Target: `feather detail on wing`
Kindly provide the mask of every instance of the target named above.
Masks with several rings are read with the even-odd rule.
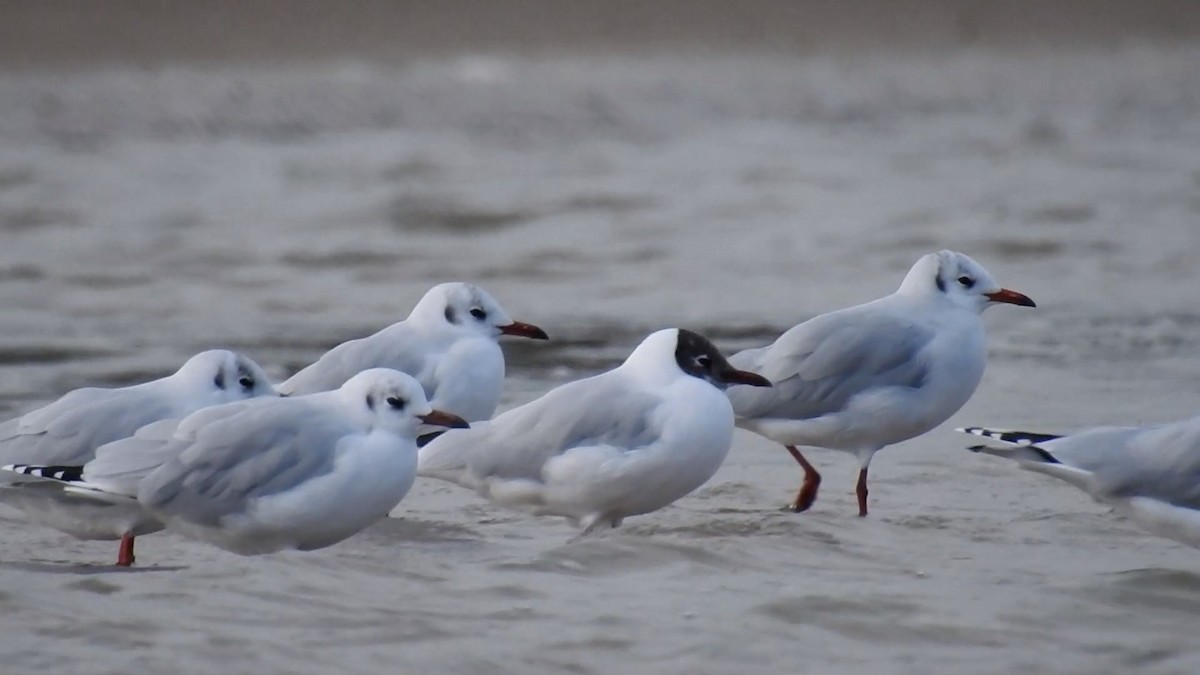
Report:
[[[447,432],[420,450],[419,474],[460,482],[453,477],[466,469],[472,480],[491,478],[543,480],[542,471],[549,460],[571,449],[591,445],[634,449],[659,437],[659,423],[655,412],[661,399],[647,392],[622,390],[618,385],[620,373],[612,372],[560,386],[539,399],[468,429]]]
[[[54,403],[0,426],[0,462],[9,463],[80,465],[92,459],[95,449],[105,443],[130,436],[143,425],[171,414],[173,410],[171,403],[153,395],[153,390],[138,387],[123,390],[85,389],[73,391]]]
[[[901,316],[872,315],[869,330],[847,315],[858,307],[817,317],[788,331],[770,346],[742,351],[729,358],[733,366],[761,374],[773,383],[772,389],[740,386],[730,388],[727,393],[738,417],[776,417],[788,419],[808,419],[841,411],[853,397],[870,389],[885,387],[920,388],[928,379],[928,365],[919,357],[934,337],[933,331],[915,324]]]
[[[296,407],[294,399],[264,399],[265,403],[243,410],[196,429],[192,440],[175,440],[185,447],[139,483],[138,500],[155,512],[178,516],[197,523],[213,524],[226,514],[244,510],[249,500],[287,490],[303,481],[333,470],[333,454],[308,452],[306,448],[332,446],[347,433],[347,426],[335,415],[327,414],[316,406]]]

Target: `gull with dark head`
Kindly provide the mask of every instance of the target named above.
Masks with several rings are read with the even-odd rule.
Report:
[[[491,418],[500,400],[505,373],[504,356],[496,340],[503,334],[541,340],[549,339],[543,330],[530,324],[514,321],[491,295],[477,286],[465,283],[443,283],[429,290],[406,318],[369,336],[340,344],[280,385],[278,390],[287,396],[335,389],[358,372],[372,368],[390,368],[410,374],[419,381],[432,405],[472,422]]]
[[[209,350],[193,356],[174,374],[149,382],[121,388],[85,388],[72,391],[52,403],[0,425],[0,463],[12,473],[0,480],[0,500],[25,512],[31,520],[84,539],[121,539],[117,565],[132,564],[134,536],[145,533],[138,528],[138,511],[67,497],[52,482],[37,479],[42,476],[53,478],[79,478],[82,465],[92,460],[100,446],[132,436],[143,426],[163,420],[177,420],[206,407],[276,394],[262,368],[245,356],[226,350]]]
[[[528,510],[535,514],[565,516],[588,532],[601,523],[617,527],[625,517],[653,512],[694,491],[715,473],[729,452],[733,429],[733,410],[721,390],[733,384],[770,387],[764,377],[734,369],[709,340],[683,328],[654,332],[616,369],[557,387],[537,400],[464,430],[448,432],[421,449],[418,474],[447,480],[472,489],[496,503]]]
[[[1200,416],[1178,422],[1146,427],[1098,427],[1063,436],[1049,434],[970,427],[958,430],[1000,443],[972,446],[971,450],[1016,461],[1021,468],[1060,479],[1086,492],[1098,501],[1113,506],[1115,510],[1157,534],[1200,548]]]
[[[815,500],[821,476],[800,451],[798,445],[841,450],[857,456],[860,466],[856,490],[860,517],[867,515],[867,471],[873,455],[884,447],[924,434],[945,421],[968,401],[982,378],[986,362],[986,335],[981,313],[998,302],[1030,307],[1036,306],[1028,296],[1001,287],[979,263],[962,253],[943,251],[923,256],[910,270],[897,291],[875,301],[822,315],[795,326],[770,345],[739,352],[729,359],[734,366],[763,375],[775,385],[770,390],[736,386],[727,391],[737,417],[737,425],[785,445],[805,473],[803,485],[788,508],[796,512],[807,510]]]

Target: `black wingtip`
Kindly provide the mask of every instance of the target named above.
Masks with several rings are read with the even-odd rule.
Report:
[[[83,466],[51,465],[45,466],[16,464],[3,467],[12,472],[27,475],[35,476],[68,482],[75,482],[82,481]]]
[[[1051,441],[1061,438],[1061,435],[1035,432],[999,430],[981,427],[964,427],[956,430],[960,432],[992,439],[1013,445],[1028,446]]]
[[[983,452],[991,450],[995,454],[999,454],[1012,455],[1014,459],[1022,452],[1028,451],[1034,453],[1043,463],[1052,464],[1061,464],[1061,462],[1045,449],[1032,445],[1008,446],[1001,448],[997,448],[983,444],[968,446],[967,450],[977,453]]]

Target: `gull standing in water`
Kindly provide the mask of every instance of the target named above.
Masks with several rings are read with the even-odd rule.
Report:
[[[505,372],[504,356],[497,342],[499,335],[510,335],[542,340],[548,339],[545,331],[533,325],[512,320],[501,306],[483,289],[467,283],[444,283],[430,289],[406,318],[367,337],[342,343],[280,385],[277,390],[284,395],[295,395],[335,389],[358,372],[371,368],[391,368],[410,374],[420,382],[431,405],[472,422],[490,419],[501,397]]]
[[[924,434],[945,421],[968,401],[982,378],[986,362],[986,333],[980,314],[995,303],[1035,307],[1034,301],[1022,294],[1001,287],[981,265],[964,254],[946,250],[924,256],[912,267],[896,292],[871,302],[821,315],[791,328],[771,345],[739,352],[729,359],[735,367],[762,374],[775,385],[770,389],[734,387],[727,390],[740,426],[783,444],[805,471],[804,483],[788,509],[798,512],[808,509],[815,500],[821,477],[796,446],[809,446],[840,450],[856,455],[860,465],[856,491],[860,516],[867,516],[867,471],[873,455],[884,447]]]
[[[209,350],[193,356],[172,375],[149,382],[121,388],[85,388],[72,391],[52,403],[0,425],[0,464],[21,473],[60,478],[79,478],[81,466],[93,459],[99,446],[134,435],[139,428],[159,420],[177,420],[205,407],[276,394],[269,380],[258,365],[245,356],[226,350]],[[121,540],[117,565],[127,566],[133,563],[134,536],[145,532],[137,530],[137,510],[123,509],[104,502],[65,498],[61,490],[48,482],[11,475],[0,480],[0,500],[25,512],[32,521],[86,539]],[[29,465],[37,465],[37,471],[27,471]]]
[[[145,511],[177,533],[247,556],[288,549],[309,550],[327,547],[355,534],[383,517],[406,495],[414,480],[417,461],[416,436],[420,425],[467,427],[462,418],[431,408],[419,383],[407,374],[388,369],[373,369],[357,374],[336,390],[301,396],[255,400],[204,410],[182,421],[168,444],[171,457],[133,486],[98,481],[77,483],[71,490],[90,491],[115,500],[136,501]]]
[[[1064,436],[1016,431],[1003,431],[974,427],[958,430],[1003,443],[1008,447],[974,445],[971,450],[1014,460],[1024,469],[1058,478],[1086,492],[1099,502],[1105,503],[1155,533],[1200,548],[1200,416],[1175,423],[1145,427],[1099,427]]]
[[[617,527],[625,517],[655,511],[690,493],[713,476],[730,450],[734,414],[722,390],[731,384],[770,387],[764,377],[734,369],[706,338],[685,329],[666,329],[648,336],[620,367],[602,374],[563,385],[534,401],[465,430],[448,432],[421,449],[418,474],[447,480],[472,489],[493,502],[529,510],[535,514],[565,516],[588,532],[601,523]]]

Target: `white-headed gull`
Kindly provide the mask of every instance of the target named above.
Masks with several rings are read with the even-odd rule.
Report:
[[[734,369],[706,338],[685,329],[667,329],[652,334],[615,370],[557,387],[540,398],[466,430],[447,432],[420,450],[419,475],[444,479],[473,489],[494,502],[529,510],[535,514],[564,516],[589,531],[601,522],[616,527],[623,518],[660,509],[699,487],[715,473],[730,450],[734,412],[721,390],[731,384],[771,386],[764,377]]]
[[[1000,431],[976,427],[958,430],[1008,444],[1004,447],[974,445],[971,450],[1015,460],[1022,468],[1058,478],[1078,488],[1156,533],[1200,548],[1200,416],[1175,423],[1146,427],[1099,427],[1064,436],[1016,431]]]
[[[841,450],[858,456],[860,467],[856,489],[860,516],[867,515],[867,471],[873,455],[882,448],[926,433],[948,419],[970,398],[980,381],[986,364],[986,334],[980,314],[995,302],[1035,307],[1030,297],[1000,287],[981,265],[962,253],[943,251],[925,255],[912,267],[896,292],[868,303],[821,315],[795,326],[769,346],[742,351],[729,358],[733,366],[761,374],[773,383],[771,390],[736,386],[727,391],[737,417],[737,425],[783,444],[805,471],[804,484],[788,508],[796,512],[808,509],[816,498],[820,475],[795,446],[809,446]]]
[[[212,422],[235,414],[254,398],[204,408],[182,418],[166,418],[139,428],[132,436],[105,444],[96,449],[95,458],[81,466],[52,466],[19,464],[0,466],[0,470],[35,477],[17,485],[23,491],[16,493],[27,502],[26,509],[37,509],[37,521],[83,539],[122,539],[122,552],[117,565],[127,566],[133,562],[133,538],[161,531],[166,526],[135,500],[139,482],[180,452],[187,444],[173,441],[194,439],[196,430]]]
[[[468,425],[460,417],[431,408],[418,381],[399,371],[379,368],[362,371],[333,391],[288,398],[260,399],[238,406],[236,411],[192,428],[188,438],[174,437],[181,451],[137,484],[137,500],[172,530],[242,555],[262,554],[285,549],[312,550],[336,544],[382,518],[405,496],[414,481],[417,462],[416,436],[421,425],[464,428]]]
[[[459,417],[431,408],[419,383],[409,375],[389,369],[369,369],[353,377],[336,390],[285,398],[258,399],[201,410],[173,426],[143,431],[147,463],[159,465],[142,478],[136,454],[129,471],[56,482],[74,495],[123,504],[148,527],[165,524],[173,531],[243,555],[255,555],[286,549],[312,550],[337,543],[387,515],[412,487],[417,461],[415,438],[420,425],[466,428],[467,423]],[[165,444],[157,437],[169,431]]]
[[[121,388],[85,388],[72,391],[52,403],[0,425],[0,463],[11,469],[34,465],[39,468],[29,474],[79,478],[80,466],[92,460],[98,448],[112,441],[132,436],[140,427],[164,419],[179,419],[205,407],[262,396],[276,396],[269,380],[257,364],[245,356],[226,350],[209,350],[191,357],[175,374],[149,382]],[[71,499],[58,499],[62,492],[38,481],[27,482],[19,476],[10,475],[0,481],[0,500],[25,512],[33,521],[85,539],[121,539],[117,565],[132,564],[135,530],[127,512],[103,504]]]
[[[496,339],[503,334],[544,340],[548,337],[543,330],[533,325],[512,320],[501,306],[483,289],[467,283],[444,283],[430,289],[406,318],[367,337],[342,343],[280,385],[277,390],[286,395],[304,394],[334,389],[361,370],[379,367],[391,368],[410,374],[421,383],[431,404],[437,408],[457,415],[471,422],[488,419],[492,416],[501,397],[505,372],[504,357]]]

